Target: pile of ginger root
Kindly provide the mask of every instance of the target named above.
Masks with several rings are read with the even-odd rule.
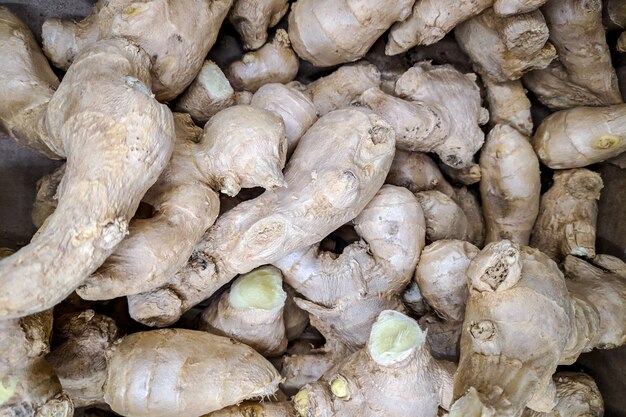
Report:
[[[581,353],[626,345],[626,262],[596,251],[596,226],[599,201],[604,186],[597,163],[623,164],[626,141],[626,1],[617,0],[98,0],[84,20],[53,17],[43,23],[40,42],[11,7],[0,6],[0,129],[20,145],[63,164],[38,181],[31,219],[38,230],[26,247],[0,250],[0,416],[257,417],[603,417],[604,405],[598,385],[576,364]]]

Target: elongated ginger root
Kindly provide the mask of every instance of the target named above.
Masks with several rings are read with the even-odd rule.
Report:
[[[283,312],[287,296],[282,287],[282,274],[277,268],[270,266],[263,266],[243,275],[233,282],[232,286],[208,307],[203,312],[199,319],[199,329],[232,338],[248,345],[264,356],[276,356],[282,354],[287,347],[287,340]]]
[[[605,31],[602,25],[602,0],[550,0],[542,8],[550,33],[550,40],[557,50],[559,59],[546,69],[531,72],[524,77],[524,83],[532,91],[542,103],[554,110],[565,109],[580,106],[604,106],[622,103],[615,70],[612,66],[610,53],[605,38]]]
[[[484,141],[484,135],[478,125],[488,122],[488,111],[481,107],[481,98],[474,74],[462,74],[449,65],[434,66],[427,62],[417,64],[406,72],[396,83],[396,94],[400,97],[422,103],[437,112],[440,116],[447,129],[447,134],[437,147],[433,147],[432,151],[438,154],[442,161],[446,164],[456,168],[462,168],[471,165],[473,155],[482,145]]]
[[[507,124],[514,128],[526,136],[531,136],[533,129],[533,122],[531,116],[531,105],[521,81],[517,80],[500,83],[493,82],[486,78],[483,81],[486,91],[486,97],[489,109],[490,117],[489,123],[492,128],[498,124]]]
[[[301,417],[347,417],[351,416],[378,417],[383,413],[399,417],[412,416],[436,417],[439,404],[447,410],[451,400],[451,387],[454,364],[433,359],[427,347],[426,336],[415,321],[396,311],[385,310],[381,313],[372,328],[366,347],[358,351],[323,376],[322,380],[305,386],[294,398],[295,407]],[[373,391],[380,395],[370,395]]]
[[[355,61],[363,57],[376,41],[394,22],[401,21],[408,17],[415,0],[400,0],[388,3],[383,8],[377,1],[369,0],[299,0],[293,5],[289,18],[289,33],[294,49],[301,58],[319,67],[326,67]]]
[[[297,57],[291,48],[289,38],[286,31],[279,29],[276,33],[272,42],[265,45],[256,51],[246,53],[241,59],[232,63],[226,71],[226,76],[235,90],[245,90],[254,93],[263,85],[269,83],[286,83],[294,80],[298,71],[299,62]]]
[[[443,239],[452,239],[467,240],[469,237],[470,226],[466,215],[462,209],[453,199],[438,191],[428,191],[420,192],[416,194],[424,213],[426,224],[426,237],[430,242]]]
[[[139,46],[152,60],[150,87],[159,101],[168,101],[179,95],[193,80],[201,69],[206,56],[216,39],[220,26],[234,0],[181,0],[173,2],[168,0],[141,1],[125,0],[99,0],[95,5],[91,15],[80,22],[66,21],[54,18],[46,21],[43,26],[42,35],[45,53],[54,65],[66,70],[82,50],[101,39],[116,38],[125,38]]]
[[[47,62],[29,28],[6,8],[0,6],[0,54],[5,57],[0,68],[0,94],[3,98],[0,104],[0,128],[19,143],[54,159],[60,159],[64,157],[63,153],[56,150],[45,126],[45,115],[48,103],[59,84],[58,79]]]
[[[534,224],[538,213],[540,201],[540,174],[538,160],[527,138],[513,128],[507,125],[497,125],[492,129],[482,150],[480,158],[482,177],[480,184],[480,191],[486,225],[486,243],[505,239],[509,239],[521,244],[528,244],[532,228]]]
[[[297,415],[294,406],[291,402],[264,402],[260,403],[256,403],[244,404],[236,406],[227,407],[221,410],[211,413],[204,417],[296,417]]]
[[[285,170],[286,187],[264,193],[260,197],[244,202],[222,215],[197,246],[188,264],[164,288],[128,298],[131,316],[140,322],[158,325],[173,323],[185,311],[208,297],[238,274],[245,273],[259,266],[272,263],[292,252],[320,241],[331,232],[357,215],[382,185],[392,160],[395,146],[394,133],[390,126],[378,116],[364,109],[345,109],[330,113],[318,120],[301,139]]]
[[[195,79],[187,89],[178,99],[176,105],[176,110],[180,112],[188,113],[196,123],[204,125],[209,119],[220,111],[234,104],[234,91],[225,75],[217,65],[212,61],[206,60],[200,71]]]
[[[277,25],[284,15],[287,13],[289,6],[288,0],[235,0],[234,4],[229,13],[228,18],[239,34],[243,42],[244,48],[248,50],[258,49],[266,43],[268,29]]]
[[[68,71],[47,108],[46,123],[57,153],[68,156],[66,171],[58,192],[58,208],[48,219],[43,228],[29,245],[0,262],[0,316],[5,318],[20,317],[50,308],[68,295],[109,256],[128,232],[128,222],[138,206],[141,198],[156,181],[171,155],[175,136],[173,118],[167,107],[158,103],[150,92],[149,57],[141,50],[122,38],[97,42],[83,51]]]
[[[250,105],[277,113],[283,120],[285,127],[288,142],[287,159],[291,156],[300,139],[317,118],[316,110],[311,98],[306,91],[300,91],[299,87],[299,83],[294,82],[286,85],[277,83],[266,84],[259,88],[253,96]]]
[[[553,185],[541,198],[541,203],[538,217],[532,232],[531,241],[531,246],[537,248],[557,262],[561,261],[563,257],[571,254],[591,258],[595,256],[597,204],[603,184],[600,174],[585,169],[574,169],[554,172]]]
[[[602,417],[604,414],[604,406],[601,394],[594,380],[586,374],[569,372],[561,372],[555,374],[552,378],[556,387],[556,404],[553,410],[547,413],[537,412],[526,408],[520,417]]]
[[[579,168],[617,156],[626,150],[626,104],[606,107],[582,107],[553,113],[544,120],[538,128],[533,138],[533,146],[542,163],[553,169]]]
[[[286,145],[284,126],[279,116],[268,111],[249,106],[233,106],[218,113],[207,123],[203,132],[193,124],[188,115],[176,114],[177,142],[172,159],[158,181],[143,199],[154,207],[155,215],[148,219],[134,219],[130,225],[130,234],[106,261],[77,291],[82,298],[95,300],[112,298],[149,291],[164,284],[184,265],[207,229],[214,223],[219,211],[218,190],[233,197],[244,187],[248,188],[260,186],[271,190],[285,185],[281,170],[285,163]]]

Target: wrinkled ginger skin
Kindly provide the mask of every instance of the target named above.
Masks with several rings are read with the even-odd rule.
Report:
[[[415,0],[399,0],[387,3],[383,8],[377,0],[298,0],[292,7],[289,17],[289,33],[294,49],[299,57],[318,67],[326,67],[355,61],[363,57],[375,42],[394,22],[401,21],[408,17]]]
[[[468,240],[470,236],[470,226],[466,215],[463,210],[453,199],[442,193],[435,190],[418,192],[416,195],[424,213],[426,224],[426,235],[428,240],[432,242],[437,240],[446,239],[451,239]]]
[[[47,309],[59,303],[84,281],[115,249],[128,232],[128,223],[138,206],[141,198],[156,181],[171,157],[175,136],[173,118],[168,108],[156,101],[150,91],[149,56],[122,38],[97,42],[82,52],[68,71],[48,106],[46,120],[49,132],[56,142],[63,145],[67,158],[66,172],[58,190],[58,207],[30,244],[0,262],[0,317],[5,318],[20,317]]]
[[[218,190],[234,197],[242,187],[249,188],[259,186],[270,190],[284,185],[281,169],[285,165],[286,151],[286,140],[284,126],[279,116],[268,111],[250,106],[239,105],[231,107],[220,112],[207,123],[203,131],[195,126],[187,115],[176,114],[177,141],[172,158],[157,182],[142,199],[154,208],[155,215],[147,219],[134,219],[130,224],[130,233],[105,262],[77,291],[82,298],[93,300],[107,299],[149,291],[164,284],[186,264],[196,245],[218,216],[219,210]]]
[[[420,103],[429,107],[439,114],[442,123],[446,123],[448,133],[438,146],[432,148],[432,152],[436,153],[444,163],[455,168],[463,168],[473,164],[473,156],[481,147],[484,141],[484,135],[479,126],[488,122],[488,111],[481,107],[481,98],[475,74],[463,74],[450,65],[443,65],[435,66],[427,62],[417,64],[407,71],[396,83],[396,93],[399,97]]]
[[[51,69],[29,28],[8,9],[0,6],[0,54],[3,58],[0,68],[0,94],[3,98],[0,102],[0,129],[21,144],[41,153],[46,156],[53,159],[62,159],[65,155],[62,150],[52,142],[45,125],[45,114],[48,103],[59,84],[59,80]]]
[[[413,7],[411,14],[406,20],[401,19],[392,26],[385,51],[387,55],[395,55],[407,51],[416,45],[430,45],[440,40],[458,24],[471,17],[479,14],[484,10],[492,6],[493,0],[470,0],[466,1],[450,0],[418,0]]]
[[[65,165],[61,165],[61,166],[49,174],[39,179],[36,185],[36,195],[31,214],[31,219],[35,227],[40,228],[45,222],[48,217],[55,211],[58,204],[57,195],[57,189],[65,173]]]
[[[452,199],[455,193],[453,188],[446,180],[435,163],[430,157],[423,153],[397,150],[394,157],[391,167],[386,179],[386,183],[403,187],[414,193],[423,191],[436,190],[441,192]]]
[[[0,320],[0,359],[0,375],[3,375],[11,371],[27,365],[33,362],[38,358],[48,353],[50,348],[50,337],[52,329],[52,310],[48,310],[28,316],[16,319]]]
[[[556,404],[553,410],[547,413],[534,411],[528,408],[521,414],[521,417],[602,417],[604,414],[604,403],[600,392],[594,380],[589,376],[583,373],[565,372],[560,372],[553,375],[553,380],[556,386]]]
[[[617,156],[626,150],[626,104],[604,107],[582,107],[553,113],[544,120],[538,128],[533,138],[533,146],[542,163],[553,169],[563,169],[584,167]]]
[[[92,14],[81,22],[67,21],[54,18],[46,21],[43,26],[42,33],[44,51],[53,64],[62,69],[67,69],[79,53],[85,48],[100,39],[113,38],[126,38],[144,50],[152,58],[152,89],[159,101],[169,101],[179,95],[193,80],[201,69],[206,56],[217,37],[220,26],[234,0],[179,0],[175,1],[163,0],[99,0],[94,7]]]
[[[486,225],[486,243],[507,239],[512,240],[523,245],[528,244],[531,232],[539,211],[540,199],[540,177],[539,162],[527,138],[508,125],[496,125],[489,134],[486,143],[481,152],[480,161],[482,176],[480,183],[480,191]]]
[[[319,119],[301,139],[284,172],[286,187],[265,193],[255,199],[243,202],[220,217],[197,246],[189,263],[164,288],[129,298],[131,316],[140,322],[161,325],[172,323],[185,311],[208,297],[237,274],[244,273],[264,264],[270,264],[292,252],[314,244],[357,215],[381,187],[391,164],[395,148],[395,132],[385,121],[368,110],[352,108],[332,112]]]
[[[272,42],[266,44],[258,50],[246,53],[241,59],[232,63],[225,72],[226,76],[235,90],[244,90],[254,93],[263,85],[269,83],[286,83],[295,79],[299,66],[298,58],[291,48],[289,38],[286,31],[279,29],[276,33]]]
[[[595,255],[597,204],[603,184],[600,174],[585,169],[561,170],[554,173],[552,187],[542,195],[539,215],[533,229],[531,240],[531,246],[537,248],[557,262],[567,255],[583,256],[592,259]]]
[[[490,116],[489,125],[492,127],[498,124],[507,124],[514,128],[524,135],[531,137],[533,129],[533,123],[531,115],[531,103],[520,80],[510,81],[502,83],[493,82],[483,77]]]
[[[287,12],[289,8],[289,4],[288,0],[235,0],[234,4],[229,13],[228,18],[230,22],[238,32],[243,42],[243,45],[246,50],[254,50],[263,46],[266,42],[268,34],[267,30],[277,24]]]
[[[263,402],[259,403],[249,403],[236,406],[227,407],[221,410],[213,412],[203,417],[297,417],[293,404],[290,402]]]
[[[482,176],[479,164],[474,163],[464,168],[454,168],[442,163],[438,163],[439,167],[442,172],[455,183],[466,185],[471,185],[479,182]]]
[[[240,402],[253,397],[271,395],[277,390],[280,376],[270,363],[248,346],[222,337],[203,332],[181,329],[166,329],[136,333],[126,336],[109,351],[107,356],[108,372],[104,393],[105,401],[115,413],[131,417],[166,417],[174,415],[199,416]]]
[[[530,12],[537,9],[541,6],[546,3],[547,0],[495,0],[493,6],[495,13],[502,16],[508,16],[526,13]]]

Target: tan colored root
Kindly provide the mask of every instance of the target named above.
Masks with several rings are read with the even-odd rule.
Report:
[[[261,47],[267,42],[267,29],[276,26],[289,9],[289,0],[236,0],[228,15],[228,19],[240,35],[246,50],[253,50]]]
[[[286,156],[286,140],[284,126],[279,116],[268,111],[249,106],[233,106],[218,113],[205,126],[204,132],[194,125],[188,115],[176,114],[177,143],[170,163],[157,182],[144,197],[144,201],[154,207],[154,215],[147,219],[136,219],[131,222],[129,235],[109,258],[77,291],[84,299],[107,299],[149,291],[166,283],[187,261],[206,230],[214,223],[219,211],[218,191],[234,197],[242,188],[261,187],[272,190],[285,185],[281,170],[284,165]]]
[[[247,399],[272,395],[277,390],[280,376],[270,363],[248,346],[223,337],[197,331],[181,329],[166,329],[131,334],[123,338],[107,355],[108,371],[104,397],[112,410],[121,415],[161,417],[176,415],[200,415],[219,410]],[[189,384],[189,380],[202,382],[197,384]]]
[[[57,189],[65,173],[65,165],[62,165],[51,173],[39,179],[36,185],[36,195],[31,216],[33,224],[38,228],[42,226],[46,220],[55,210],[58,204]]]
[[[622,103],[615,70],[612,66],[610,53],[605,38],[605,32],[602,22],[602,0],[564,0],[562,1],[549,1],[542,9],[550,31],[550,40],[556,48],[559,59],[546,69],[531,72],[524,77],[525,86],[532,90],[540,101],[553,110],[565,109],[580,106],[604,106]]]
[[[455,193],[453,200],[460,206],[468,221],[468,234],[467,241],[479,247],[483,246],[485,240],[486,226],[481,204],[478,197],[478,193],[465,187],[454,188]]]
[[[386,179],[386,183],[403,187],[414,193],[423,191],[436,190],[441,192],[451,198],[454,196],[454,189],[445,179],[437,166],[430,157],[422,153],[397,150],[389,172]]]
[[[531,116],[531,104],[522,85],[521,81],[517,80],[500,83],[493,82],[486,78],[482,80],[486,89],[486,98],[488,103],[490,115],[489,124],[491,128],[498,124],[507,124],[514,128],[526,136],[531,136],[533,129],[533,122]]]
[[[549,34],[547,25],[541,12],[537,10],[530,13],[506,17],[498,16],[493,9],[489,9],[481,14],[466,21],[455,28],[455,36],[461,47],[470,57],[474,65],[475,70],[485,78],[499,83],[519,79],[525,73],[532,70],[546,68],[551,61],[556,57],[556,51],[553,45],[547,42]]]
[[[374,65],[363,62],[342,66],[334,72],[311,83],[307,87],[319,116],[322,116],[334,110],[349,106],[365,91],[370,88],[379,87],[381,83],[381,73]]]
[[[553,410],[547,413],[534,411],[528,408],[522,413],[521,417],[602,417],[604,414],[604,406],[601,394],[594,380],[586,374],[569,372],[559,372],[552,377],[556,387],[556,404]]]
[[[486,224],[486,243],[493,242],[503,239],[509,239],[523,245],[528,244],[531,231],[538,213],[540,200],[540,179],[539,162],[527,138],[508,125],[497,125],[490,132],[481,153],[480,162],[482,177],[480,184],[480,190],[484,216]]]
[[[443,239],[454,239],[465,240],[469,239],[470,227],[467,217],[460,206],[451,198],[440,192],[436,190],[420,192],[416,194],[424,213],[426,224],[426,236],[428,240],[432,242]]]
[[[299,83],[295,82],[285,85],[276,83],[266,84],[257,90],[250,103],[253,106],[274,112],[281,116],[285,125],[288,144],[287,157],[288,159],[295,149],[300,138],[317,119],[316,109],[309,94],[305,90],[301,92]]]
[[[55,332],[54,336],[56,347],[47,357],[57,375],[65,391],[72,400],[75,407],[84,407],[103,403],[103,386],[107,376],[106,351],[118,337],[118,328],[114,320],[103,315],[97,314],[92,310],[87,310],[79,313],[70,313],[59,317],[55,325]]]
[[[433,44],[441,39],[449,32],[460,23],[471,17],[479,14],[484,10],[492,6],[493,0],[480,0],[459,2],[455,0],[422,0],[416,2],[410,15],[407,19],[394,24],[391,29],[386,49],[386,55],[396,55],[418,45],[428,45]]]
[[[62,159],[65,155],[62,147],[51,138],[45,126],[45,114],[48,103],[59,84],[59,80],[51,69],[34,37],[26,25],[5,7],[0,7],[0,55],[4,57],[0,66],[0,94],[3,98],[0,103],[0,129],[19,143],[39,152],[52,159]]]
[[[251,403],[228,407],[221,410],[209,414],[204,417],[297,417],[293,404],[290,402],[279,402],[275,403],[269,402],[263,402],[261,403]]]
[[[53,64],[62,69],[67,69],[80,53],[84,49],[101,39],[124,38],[131,40],[150,56],[153,61],[151,71],[153,82],[149,85],[159,101],[169,101],[179,95],[194,79],[200,70],[206,56],[217,37],[220,26],[234,0],[184,0],[173,2],[166,0],[160,0],[138,3],[132,0],[99,0],[94,6],[91,15],[79,22],[49,18],[43,25],[42,34],[44,51]]]
[[[434,66],[427,62],[417,64],[406,72],[396,83],[396,94],[403,98],[422,103],[437,112],[447,127],[447,137],[437,146],[432,149],[444,163],[456,168],[463,168],[472,164],[474,154],[482,145],[484,141],[484,135],[479,126],[488,122],[488,111],[481,107],[481,98],[474,74],[462,74],[449,65]]]
[[[204,63],[198,75],[187,89],[178,99],[175,107],[177,111],[190,114],[194,121],[202,126],[213,116],[222,110],[234,104],[234,92],[228,80],[219,67],[212,61],[207,60]]]
[[[541,6],[546,3],[547,0],[495,0],[493,6],[495,13],[502,16],[508,16],[526,13],[530,12],[537,9]]]
[[[465,185],[471,185],[479,182],[482,176],[479,164],[474,163],[466,168],[454,168],[440,162],[438,165],[441,171],[454,182]]]
[[[402,21],[410,15],[414,0],[401,0],[386,4],[383,8],[376,0],[298,0],[293,6],[289,18],[289,33],[295,50],[300,57],[318,67],[326,67],[358,60],[363,57],[379,37],[397,21]]]
[[[173,323],[185,311],[208,297],[238,274],[247,272],[258,266],[274,262],[294,251],[310,246],[353,218],[361,211],[382,185],[390,166],[395,147],[394,133],[390,126],[378,116],[364,109],[346,109],[333,112],[319,119],[301,139],[285,170],[287,186],[242,203],[221,216],[197,246],[188,264],[163,288],[128,298],[131,315],[140,322],[161,325]]]
[[[141,198],[155,182],[171,156],[175,134],[172,115],[167,107],[157,102],[150,91],[149,56],[123,38],[97,42],[82,52],[68,71],[54,96],[48,104],[46,119],[48,130],[56,142],[62,144],[68,155],[66,171],[58,191],[58,207],[32,242],[10,257],[0,261],[0,315],[4,318],[20,317],[50,308],[65,298],[110,255],[128,232],[128,223],[138,206]]]
[[[541,198],[541,203],[538,217],[533,229],[531,240],[531,245],[549,256],[558,263],[568,254],[590,258],[595,256],[597,204],[603,184],[600,174],[584,169],[555,171],[553,178],[553,185]]]
[[[553,169],[565,169],[582,167],[612,158],[626,151],[626,104],[606,107],[581,107],[569,110],[565,110],[552,114],[545,119],[538,128],[533,138],[533,146],[542,163]]]
[[[234,98],[235,104],[240,105],[250,105],[253,97],[252,93],[247,91],[243,91],[237,92],[237,90],[234,94]]]

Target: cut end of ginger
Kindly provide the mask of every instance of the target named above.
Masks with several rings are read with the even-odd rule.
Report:
[[[425,334],[414,320],[398,312],[389,310],[382,312],[372,328],[369,341],[369,350],[372,357],[375,361],[381,365],[390,365],[398,362],[409,356],[415,349],[423,344],[425,340]]]
[[[272,310],[284,306],[286,295],[282,287],[282,275],[279,269],[272,266],[263,266],[239,277],[233,284],[230,290],[229,300],[231,305],[235,308],[240,309],[253,309]]]

